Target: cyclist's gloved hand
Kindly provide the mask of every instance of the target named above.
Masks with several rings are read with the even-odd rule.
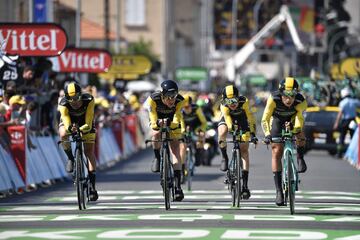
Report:
[[[258,139],[255,134],[256,133],[250,133],[251,137],[251,142],[254,142],[252,143],[257,144],[258,140]]]
[[[263,141],[264,143],[268,145],[269,144],[271,143],[271,139],[272,139],[271,135],[267,135],[267,137],[266,135]]]

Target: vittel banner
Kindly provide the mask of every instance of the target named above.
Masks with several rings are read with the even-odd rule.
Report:
[[[2,44],[2,48],[6,53],[11,55],[30,56],[55,56],[59,55],[63,51],[67,44],[67,36],[63,28],[58,25],[49,23],[41,24],[25,23],[27,24],[15,23],[0,23],[0,43]]]
[[[53,70],[59,72],[79,72],[98,73],[107,72],[112,64],[111,54],[105,50],[99,49],[72,48],[68,48],[59,56],[50,58],[53,64]]]

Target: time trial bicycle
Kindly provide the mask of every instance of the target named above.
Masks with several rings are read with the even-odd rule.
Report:
[[[168,125],[168,119],[162,119],[164,124],[160,128],[161,136],[161,140],[146,140],[145,143],[156,142],[161,142],[160,155],[160,176],[161,184],[163,191],[164,201],[166,210],[170,209],[171,205],[171,202],[174,198],[175,191],[174,186],[174,171],[172,165],[170,154],[169,142],[173,140],[170,137],[170,128]]]
[[[75,160],[74,162],[75,166],[73,173],[73,179],[77,194],[77,199],[79,210],[85,210],[88,200],[89,202],[90,188],[90,182],[88,173],[89,171],[88,161],[84,154],[84,149],[83,145],[84,141],[81,136],[81,132],[80,128],[76,125],[77,131],[70,134],[72,140],[66,141],[59,141],[58,144],[62,142],[69,142],[75,144],[75,148],[74,152]]]
[[[240,201],[242,198],[242,181],[243,177],[242,175],[243,167],[243,163],[241,155],[240,146],[242,144],[252,142],[250,141],[245,141],[241,138],[243,133],[239,126],[235,122],[234,128],[232,132],[232,140],[220,141],[219,144],[226,143],[232,143],[233,145],[232,151],[232,155],[227,172],[225,183],[227,183],[229,192],[231,193],[232,199],[232,206],[240,208]]]
[[[295,194],[299,187],[300,181],[297,169],[295,162],[296,154],[296,148],[295,144],[296,140],[294,135],[291,131],[289,125],[287,126],[282,131],[281,137],[276,138],[272,138],[271,142],[276,143],[280,143],[284,144],[284,148],[283,152],[282,161],[283,165],[282,166],[283,169],[282,174],[283,174],[282,179],[282,183],[284,195],[284,203],[286,207],[288,201],[291,215],[295,214]]]

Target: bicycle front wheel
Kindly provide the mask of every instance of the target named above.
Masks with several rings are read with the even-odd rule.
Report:
[[[294,165],[292,158],[293,157],[290,151],[288,151],[286,155],[287,161],[287,172],[288,188],[287,190],[290,208],[290,213],[293,215],[295,212],[295,181],[293,163]]]
[[[242,178],[241,167],[241,162],[242,160],[240,156],[238,151],[235,151],[236,161],[236,182],[235,186],[236,190],[236,207],[240,208],[241,191],[241,182]]]
[[[170,173],[169,175],[170,168],[169,163],[170,165],[170,160],[169,149],[167,148],[163,148],[162,153],[163,175],[162,173],[162,175],[163,191],[165,207],[166,210],[170,209],[170,201],[171,197],[170,195],[171,193],[170,188],[170,184],[172,184],[170,178]]]
[[[79,210],[83,210],[86,209],[85,193],[86,189],[84,186],[85,174],[83,159],[83,157],[81,151],[78,149],[76,149],[75,156],[76,156],[75,161],[76,168],[75,177],[77,192],[77,197]]]

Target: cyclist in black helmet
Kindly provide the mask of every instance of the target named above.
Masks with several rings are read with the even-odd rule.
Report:
[[[305,136],[303,130],[304,120],[303,113],[307,107],[307,103],[303,95],[299,91],[299,83],[292,77],[288,77],[280,82],[278,91],[272,93],[268,99],[262,118],[262,126],[265,136],[264,143],[270,144],[272,137],[281,137],[281,132],[284,127],[286,122],[290,122],[292,131],[296,136],[297,151],[298,171],[301,173],[306,171],[307,167],[304,160],[305,146]],[[284,197],[282,189],[282,168],[281,159],[283,152],[283,145],[279,143],[272,143],[272,169],[277,193],[276,198],[276,204],[280,206],[284,205]]]
[[[257,143],[256,132],[255,119],[253,115],[250,110],[248,99],[244,96],[239,95],[238,89],[233,85],[228,85],[223,89],[222,94],[222,102],[220,107],[221,113],[221,119],[218,125],[219,142],[224,140],[225,142],[228,131],[232,131],[235,129],[233,128],[235,120],[243,133],[241,137],[243,141],[247,141],[251,140],[252,142]],[[249,163],[249,143],[245,143],[240,146],[241,155],[243,159],[243,183],[242,196],[245,200],[250,198],[250,191],[248,187]],[[227,147],[226,143],[222,142],[220,144],[220,149],[222,154],[222,158],[220,170],[223,171],[228,171],[228,162]]]
[[[146,104],[149,112],[150,126],[152,129],[153,140],[159,140],[161,136],[160,128],[164,123],[159,119],[169,119],[171,128],[170,137],[174,140],[170,142],[170,148],[172,157],[172,161],[174,169],[175,185],[175,201],[181,201],[185,197],[181,188],[181,165],[180,150],[179,146],[180,144],[179,140],[182,136],[182,129],[185,129],[180,125],[183,123],[181,111],[184,98],[178,94],[178,86],[173,80],[166,80],[161,83],[161,91],[151,94],[146,101]],[[160,143],[153,143],[155,158],[153,161],[151,169],[154,172],[160,172]]]
[[[84,152],[89,161],[89,179],[91,184],[90,189],[90,200],[95,202],[98,198],[98,194],[95,187],[96,179],[96,161],[94,152],[95,148],[95,138],[96,136],[94,122],[94,97],[87,93],[82,93],[81,87],[76,82],[71,82],[65,86],[64,91],[65,96],[61,100],[58,108],[61,114],[61,118],[59,126],[59,133],[61,141],[66,141],[71,133],[78,130],[75,126],[76,123],[82,132],[82,137],[84,141]],[[70,173],[73,172],[74,161],[74,157],[72,153],[71,144],[68,142],[63,142],[62,145],[65,152],[68,158],[68,161],[66,167],[66,171]]]

